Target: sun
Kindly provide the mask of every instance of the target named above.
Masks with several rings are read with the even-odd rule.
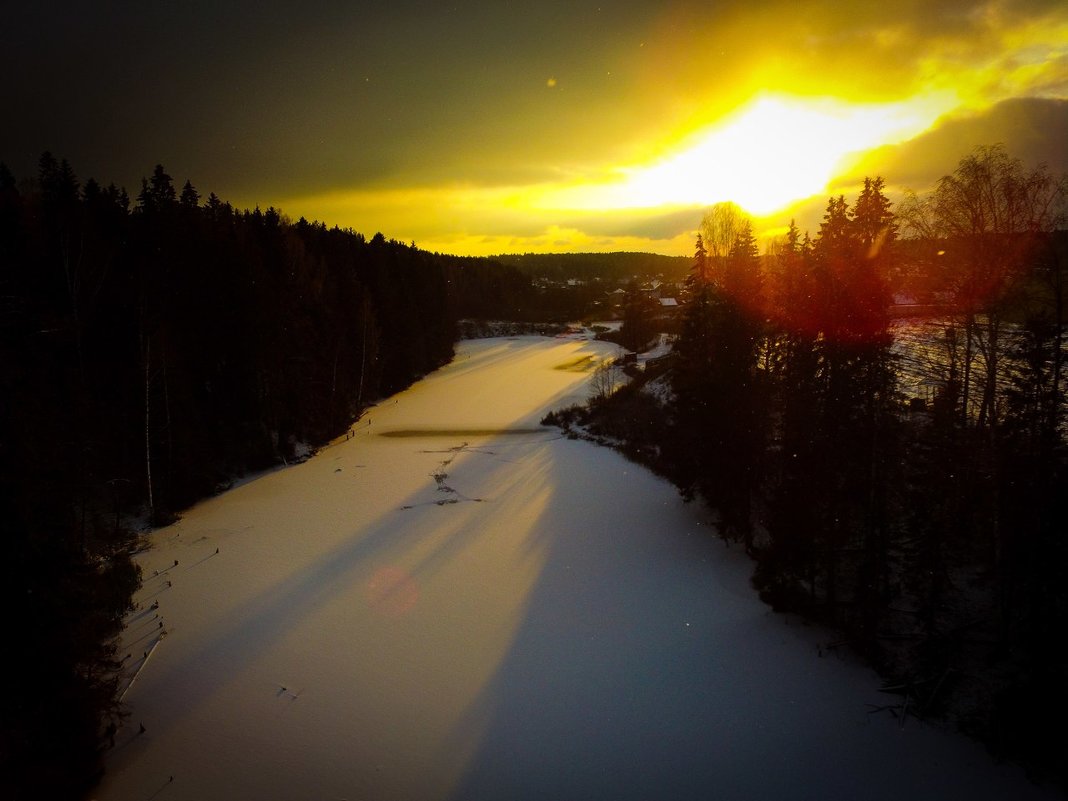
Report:
[[[677,155],[649,168],[634,170],[629,177],[629,190],[635,197],[656,203],[676,202],[701,203],[732,200],[754,214],[769,213],[795,199],[810,195],[824,188],[832,177],[837,163],[845,153],[856,148],[862,138],[857,128],[848,124],[845,116],[778,99],[763,99],[755,102],[710,131],[698,135],[695,142]],[[873,143],[874,137],[864,137],[865,143]]]
[[[922,97],[895,104],[857,104],[839,100],[799,98],[775,95],[758,97],[714,126],[684,136],[673,149],[654,163],[618,168],[615,180],[595,186],[575,187],[556,199],[580,208],[645,208],[669,205],[705,205],[730,199],[754,215],[765,215],[824,191],[850,158],[878,146],[903,141],[927,129],[943,113],[954,106],[957,98],[943,95]]]

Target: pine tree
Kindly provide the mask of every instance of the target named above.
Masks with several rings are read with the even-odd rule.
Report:
[[[142,189],[138,197],[138,207],[144,214],[159,214],[170,210],[177,204],[177,197],[171,176],[166,173],[164,167],[160,164],[156,164],[151,179],[142,179]]]
[[[673,372],[673,386],[677,399],[675,445],[684,495],[701,494],[719,513],[722,536],[739,539],[752,548],[751,500],[759,482],[758,471],[763,443],[763,388],[757,380],[756,350],[762,322],[753,310],[759,309],[759,262],[750,222],[739,218],[730,239],[720,230],[720,243],[725,249],[715,268],[710,270],[703,237],[698,239],[690,283],[690,293],[676,347],[677,359]],[[712,215],[708,219],[725,219]]]
[[[183,209],[190,210],[196,210],[199,206],[200,196],[189,180],[186,180],[179,199],[179,204]]]
[[[646,350],[655,335],[655,317],[658,307],[655,300],[641,288],[637,281],[632,281],[628,284],[623,301],[623,314],[620,332],[621,344],[629,350],[637,352]]]

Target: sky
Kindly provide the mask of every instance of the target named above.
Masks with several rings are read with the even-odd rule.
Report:
[[[853,196],[864,175],[883,175],[892,193],[927,189],[977,146],[1002,143],[1029,167],[1045,162],[1054,173],[1068,172],[1068,9],[1063,0],[888,0],[884,2],[632,0],[547,0],[529,4],[377,2],[242,0],[39,2],[6,8],[0,32],[0,158],[20,177],[32,176],[43,150],[70,161],[79,177],[122,184],[133,196],[158,162],[175,178],[245,208],[275,206],[293,219],[303,217],[456,254],[633,250],[688,255],[705,208],[732,199],[751,212],[765,235],[783,229],[792,217],[814,233],[829,195]]]

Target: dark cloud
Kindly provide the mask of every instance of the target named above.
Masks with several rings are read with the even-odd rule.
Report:
[[[625,74],[626,66],[617,56],[620,31],[640,27],[651,11],[636,1],[603,8],[593,0],[504,7],[471,2],[450,4],[309,2],[157,3],[50,3],[46,1],[15,8],[0,27],[0,64],[6,76],[0,107],[13,111],[16,124],[0,126],[0,157],[29,170],[45,147],[70,157],[78,169],[133,184],[160,159],[203,182],[251,192],[324,190],[393,179],[404,184],[483,177],[494,183],[515,164],[519,178],[542,165],[579,163],[605,151],[604,126],[620,125],[627,117],[626,81],[613,81],[609,73]],[[550,74],[558,78],[557,92],[545,91]]]
[[[1068,100],[1018,98],[1004,101],[983,112],[947,117],[931,130],[905,143],[877,149],[868,155],[846,180],[857,180],[866,175],[883,175],[890,184],[922,191],[954,170],[960,160],[979,146],[1003,144],[1009,153],[1031,167],[1044,163],[1055,175],[1068,172]]]

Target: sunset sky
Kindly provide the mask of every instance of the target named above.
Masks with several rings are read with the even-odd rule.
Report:
[[[566,0],[525,4],[378,2],[140,2],[60,3],[41,1],[6,9],[1,27],[0,156],[19,177],[31,175],[43,149],[69,159],[80,177],[124,184],[133,196],[158,161],[176,179],[244,207],[275,206],[284,212],[453,253],[639,250],[688,254],[704,207],[731,198],[754,213],[765,232],[797,219],[814,232],[829,194],[853,195],[864,174],[883,174],[894,193],[904,186],[922,191],[977,145],[1001,142],[1029,165],[1044,161],[1056,172],[1068,171],[1068,9],[1063,0],[972,2],[685,2]]]

